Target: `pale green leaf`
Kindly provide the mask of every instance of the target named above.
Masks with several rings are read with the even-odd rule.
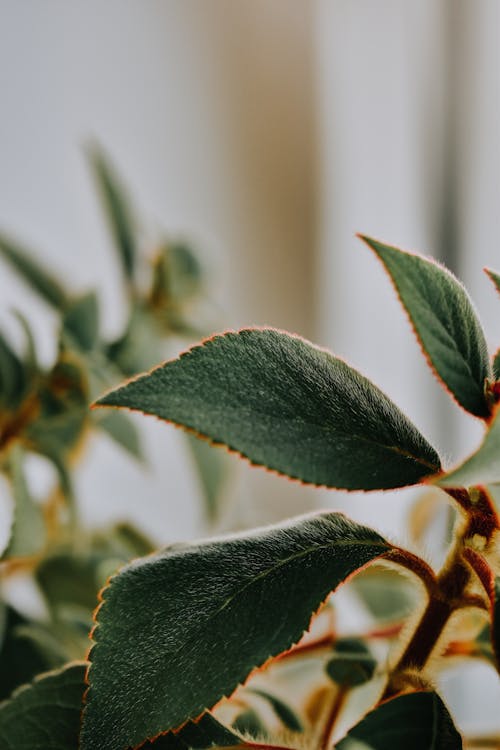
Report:
[[[31,288],[35,291],[46,301],[55,308],[60,309],[64,308],[68,299],[67,294],[57,279],[37,261],[33,255],[23,249],[13,241],[0,234],[0,255],[6,260]]]

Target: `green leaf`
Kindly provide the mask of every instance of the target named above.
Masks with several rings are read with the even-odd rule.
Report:
[[[213,521],[217,518],[220,508],[223,491],[232,465],[230,457],[207,442],[187,433],[186,436],[188,445],[192,454],[201,483],[205,502],[206,514],[209,521]]]
[[[0,745],[3,750],[77,750],[81,708],[84,685],[85,663],[71,665],[61,670],[44,674],[29,685],[25,685],[15,692],[11,699],[0,704]]]
[[[243,682],[253,669],[294,645],[308,627],[312,615],[331,592],[349,576],[389,550],[389,544],[375,532],[332,512],[303,518],[238,537],[231,537],[189,545],[178,545],[125,567],[103,592],[91,654],[90,684],[82,729],[82,750],[122,750],[175,727],[205,711]]]
[[[142,745],[140,750],[149,750],[153,748],[157,750],[203,750],[214,746],[219,747],[233,747],[248,743],[231,729],[222,724],[209,713],[205,713],[195,722],[190,720],[177,732],[168,732]]]
[[[375,565],[364,571],[352,581],[351,586],[375,619],[381,621],[394,621],[409,615],[418,603],[418,593],[411,585],[407,577],[394,570]]]
[[[32,289],[38,293],[44,300],[54,307],[60,309],[64,308],[67,302],[67,295],[59,281],[48,272],[31,254],[27,252],[11,240],[0,234],[0,254],[14,269]]]
[[[15,411],[21,402],[26,392],[28,381],[28,375],[23,364],[9,343],[0,332],[0,401],[7,411]]]
[[[257,464],[309,483],[352,490],[388,489],[416,483],[439,470],[440,463],[438,455],[396,405],[366,378],[339,359],[300,338],[272,329],[246,329],[216,337],[101,398],[96,404],[140,410],[181,425],[228,447]]]
[[[500,483],[500,407],[497,407],[491,422],[481,444],[478,449],[456,468],[432,480],[436,484],[443,487],[465,487],[477,485]]]
[[[390,276],[403,306],[406,311],[425,355],[437,375],[454,398],[465,410],[478,417],[484,418],[489,416],[490,410],[485,394],[485,380],[491,376],[491,372],[485,336],[476,312],[468,294],[462,284],[445,268],[432,260],[388,246],[368,237],[360,235],[382,262]]]
[[[325,667],[327,674],[333,682],[339,685],[349,687],[356,687],[364,684],[373,678],[377,664],[367,646],[362,641],[351,638],[343,638],[337,640],[332,651],[332,655]]]
[[[164,343],[164,336],[150,313],[144,308],[140,306],[134,306],[125,334],[116,341],[109,345],[106,353],[109,360],[125,375],[133,376],[145,369],[149,369],[161,356]]]
[[[483,269],[493,283],[497,291],[500,293],[500,274],[499,274],[491,269],[487,268]]]
[[[299,718],[293,709],[286,703],[273,694],[263,690],[254,688],[248,691],[260,696],[271,705],[275,713],[285,727],[294,732],[303,732],[304,728]]]
[[[498,349],[494,355],[493,357],[492,364],[493,375],[496,381],[500,379],[500,349]]]
[[[98,301],[95,292],[90,292],[71,301],[66,308],[63,319],[63,329],[64,333],[69,334],[71,338],[82,351],[89,351],[93,349],[97,343],[99,330],[99,316]]]
[[[134,222],[128,197],[107,157],[101,149],[95,146],[89,152],[90,161],[100,193],[103,205],[126,278],[132,281],[135,269],[137,252]]]
[[[36,554],[44,547],[46,539],[46,531],[42,508],[32,498],[25,476],[23,463],[24,455],[20,447],[16,446],[9,456],[9,471],[12,487],[14,502],[13,521],[11,529],[10,538],[7,549],[3,556],[4,558],[23,557]]]
[[[401,696],[382,704],[363,719],[360,723],[350,730],[347,736],[336,745],[337,750],[384,750],[400,748],[407,750],[462,750],[462,741],[444,704],[437,694],[430,692],[420,692]]]
[[[103,416],[99,416],[96,421],[97,426],[106,433],[117,443],[135,458],[141,461],[146,461],[142,447],[140,435],[135,425],[132,421],[126,414],[118,412],[113,412]]]
[[[35,339],[32,329],[26,317],[18,310],[14,309],[13,314],[19,322],[24,333],[26,342],[25,346],[24,361],[25,368],[32,374],[36,372],[38,368],[38,362]]]
[[[258,738],[262,739],[267,737],[268,733],[262,720],[258,713],[252,708],[248,708],[239,713],[232,724],[232,728],[240,735],[248,735],[256,739]]]
[[[189,247],[182,243],[166,243],[154,261],[151,301],[154,308],[158,311],[164,313],[168,316],[169,312],[176,309],[201,291],[203,276],[201,266],[197,258]]]
[[[3,613],[5,622],[2,643],[0,651],[0,700],[6,698],[18,686],[32,679],[37,673],[47,670],[52,666],[46,655],[32,639],[26,637],[24,628],[31,623],[11,607],[5,606]]]

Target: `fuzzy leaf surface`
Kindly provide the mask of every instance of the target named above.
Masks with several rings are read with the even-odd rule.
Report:
[[[142,745],[140,750],[204,750],[213,746],[222,747],[234,747],[248,743],[234,731],[222,724],[209,713],[205,713],[197,722],[188,721],[178,732],[168,732]]]
[[[3,750],[75,750],[78,746],[78,738],[84,681],[85,664],[79,663],[54,672],[44,674],[33,682],[18,689],[11,698],[0,704],[0,745]]]
[[[13,268],[33,290],[39,294],[43,299],[55,308],[60,309],[64,308],[67,302],[67,294],[57,279],[36,260],[33,256],[7,237],[0,235],[0,254]]]
[[[489,416],[489,408],[484,391],[485,379],[491,377],[491,372],[485,336],[473,304],[465,288],[452,273],[435,261],[386,245],[367,237],[361,237],[381,260],[392,280],[424,352],[435,372],[454,398],[465,410],[478,417],[484,418]]]
[[[336,745],[337,750],[388,750],[388,748],[405,748],[405,750],[462,750],[462,741],[444,704],[436,693],[428,692],[419,692],[401,696],[384,703],[365,717],[360,723],[350,730],[347,736]]]
[[[388,489],[418,483],[426,476],[439,470],[439,456],[396,405],[371,382],[340,359],[300,338],[272,329],[245,329],[240,331],[216,336],[178,358],[102,397],[96,404],[139,410],[183,426],[226,446],[257,464],[308,483],[352,490]]]
[[[500,482],[500,409],[498,407],[479,448],[465,460],[462,464],[434,480],[434,483],[444,487],[465,487],[477,485],[495,484]]]
[[[282,526],[271,527],[246,535],[188,545],[178,545],[125,567],[103,592],[103,603],[99,609],[91,656],[90,683],[82,730],[82,750],[123,750],[197,717],[242,683],[252,671],[297,642],[308,627],[312,615],[329,594],[350,575],[390,549],[389,544],[375,532],[332,512],[297,519]]]

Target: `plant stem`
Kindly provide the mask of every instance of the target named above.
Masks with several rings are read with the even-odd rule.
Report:
[[[336,722],[343,707],[348,693],[348,688],[340,685],[336,692],[333,704],[328,715],[318,746],[320,750],[328,750],[332,741],[332,737]]]

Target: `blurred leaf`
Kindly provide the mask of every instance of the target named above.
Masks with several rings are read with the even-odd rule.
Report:
[[[164,336],[149,312],[140,306],[136,306],[133,310],[125,334],[119,339],[108,346],[107,355],[110,360],[124,375],[131,376],[149,368],[161,358],[164,344]]]
[[[496,381],[500,379],[500,349],[498,349],[494,355],[493,358],[492,363],[493,375]]]
[[[97,604],[97,594],[100,588],[104,585],[105,581],[98,577],[99,565],[103,559],[103,555],[76,555],[69,550],[66,554],[62,551],[44,559],[37,568],[35,572],[36,579],[50,607],[54,611],[56,618],[59,610],[66,608],[69,604],[77,606],[90,617]]]
[[[253,738],[263,738],[269,735],[265,726],[257,712],[253,708],[248,708],[238,714],[238,715],[232,724],[232,729],[240,735],[248,735]]]
[[[136,745],[162,731],[174,729],[216,703],[222,696],[231,694],[250,672],[299,641],[312,616],[330,592],[354,572],[391,548],[377,533],[332,512],[306,517],[249,534],[189,545],[178,545],[122,568],[102,593],[103,603],[98,611],[89,676],[90,685],[84,714],[81,750],[109,750]]]
[[[186,433],[187,442],[195,462],[197,471],[201,481],[205,502],[206,514],[209,521],[214,521],[218,516],[222,499],[222,493],[232,467],[232,462],[230,456],[215,447],[193,435]]]
[[[68,665],[63,669],[42,675],[29,685],[25,685],[14,694],[11,699],[0,704],[0,746],[6,750],[77,750],[81,708],[84,685],[85,663]]]
[[[65,309],[63,320],[63,331],[70,336],[83,351],[91,351],[96,345],[98,340],[99,326],[99,313],[97,296],[95,292],[90,292],[71,301]]]
[[[462,741],[444,704],[436,693],[426,692],[419,692],[401,696],[384,703],[367,715],[361,722],[351,729],[345,738],[336,745],[337,750],[383,750],[404,748],[404,750],[462,750]]]
[[[350,583],[351,586],[375,619],[381,621],[394,621],[406,616],[413,610],[418,599],[417,593],[407,578],[393,570],[377,566],[373,566],[354,578]]]
[[[435,451],[392,401],[373,384],[341,360],[300,338],[271,329],[247,329],[216,336],[171,361],[103,396],[96,404],[135,409],[173,422],[228,447],[254,463],[308,483],[346,489],[385,489],[414,484],[439,470],[440,460]]]
[[[485,394],[485,381],[492,376],[484,333],[474,307],[465,288],[448,270],[433,260],[386,245],[365,236],[360,236],[379,258],[389,274],[429,363],[452,396],[465,410],[478,417],[487,418],[491,412]]]
[[[95,146],[89,152],[90,161],[100,193],[103,205],[114,241],[126,277],[130,282],[133,278],[136,262],[137,250],[134,223],[128,197],[107,157],[99,147]]]
[[[9,471],[11,482],[14,502],[13,519],[8,546],[3,556],[5,558],[22,557],[34,555],[42,550],[46,541],[46,531],[42,508],[32,497],[26,479],[24,471],[24,455],[21,447],[17,446],[9,453]]]
[[[21,361],[6,339],[0,334],[0,401],[9,412],[15,411],[20,404],[26,392],[28,381],[28,375]]]
[[[356,687],[362,685],[371,680],[374,675],[377,664],[370,651],[362,641],[350,638],[343,638],[337,640],[325,668],[328,675],[333,682],[341,686],[350,687]]]
[[[106,530],[99,531],[94,534],[93,542],[93,546],[96,551],[101,551],[108,554],[111,552],[115,557],[119,557],[125,562],[134,557],[149,555],[154,549],[154,544],[141,532],[129,523],[121,522]]]
[[[153,270],[153,277],[151,295],[151,303],[156,312],[164,316],[166,323],[171,314],[179,313],[184,304],[200,293],[202,286],[203,275],[201,266],[197,258],[188,246],[182,243],[166,243],[161,249],[154,261]]]
[[[134,423],[125,413],[114,411],[102,416],[98,415],[96,422],[97,426],[106,433],[117,443],[135,458],[141,461],[145,461],[145,456],[142,447],[139,432]]]
[[[57,309],[64,309],[68,299],[66,293],[58,280],[54,277],[29,253],[3,235],[0,235],[0,255],[9,262],[14,269],[44,300]]]
[[[34,373],[38,370],[36,347],[34,335],[30,325],[26,317],[18,310],[13,310],[13,313],[19,322],[24,332],[26,343],[26,347],[24,355],[24,364],[28,371]]]
[[[162,734],[156,738],[141,745],[141,750],[149,750],[153,748],[157,750],[203,750],[214,746],[219,747],[236,747],[243,744],[247,744],[240,736],[217,720],[210,713],[204,713],[196,722],[192,721],[187,722],[181,729],[175,732],[169,732]]]
[[[455,468],[438,476],[433,483],[443,487],[467,487],[477,485],[496,484],[500,482],[500,406],[497,406],[492,419],[489,423],[487,431],[479,448]]]
[[[271,705],[275,713],[285,727],[294,732],[301,732],[304,730],[302,723],[294,710],[286,703],[276,696],[264,690],[252,688],[248,691],[251,692],[262,698]]]
[[[0,700],[6,698],[16,687],[30,680],[37,674],[49,668],[50,664],[46,656],[33,641],[23,635],[22,628],[29,624],[28,620],[8,605],[5,609],[5,628],[3,640],[0,652]]]

